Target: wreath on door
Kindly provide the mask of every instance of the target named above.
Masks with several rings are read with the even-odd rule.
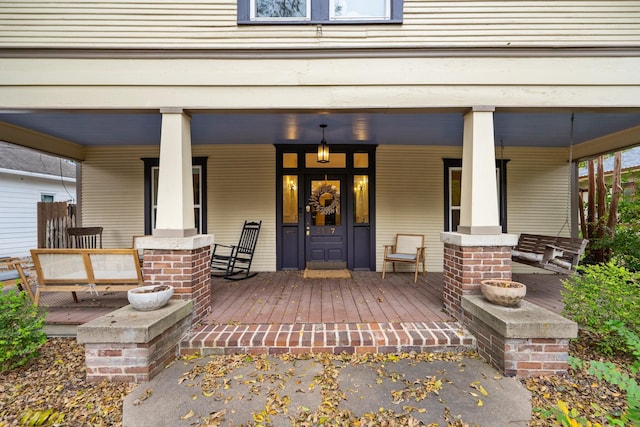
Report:
[[[313,191],[310,197],[309,202],[315,211],[324,215],[328,215],[336,213],[339,209],[340,205],[340,196],[337,192],[337,187],[329,184],[325,184],[320,186],[317,190]],[[320,202],[322,195],[329,193],[332,197],[330,205],[323,206]]]

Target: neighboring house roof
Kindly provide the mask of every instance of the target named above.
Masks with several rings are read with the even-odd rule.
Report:
[[[640,169],[640,146],[622,152],[622,171],[633,169]],[[604,169],[605,173],[613,171],[614,163],[614,158],[615,157],[611,156],[604,159]],[[587,166],[579,168],[579,176],[583,177],[587,176]]]
[[[0,169],[21,171],[56,176],[61,176],[67,178],[76,178],[76,164],[68,160],[53,156],[5,142],[0,141]]]

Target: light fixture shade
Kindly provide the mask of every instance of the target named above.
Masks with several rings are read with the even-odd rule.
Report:
[[[328,126],[325,124],[321,124],[320,126],[322,129],[323,134],[321,142],[318,146],[317,159],[318,163],[328,163],[330,160],[330,155],[329,148],[326,142],[324,135],[324,129]]]

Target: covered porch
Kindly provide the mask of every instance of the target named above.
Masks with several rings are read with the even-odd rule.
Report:
[[[444,281],[442,272],[430,272],[413,283],[413,273],[391,273],[383,280],[377,272],[353,271],[350,279],[304,279],[302,271],[282,271],[278,272],[263,272],[252,278],[241,281],[230,281],[213,277],[211,285],[212,304],[210,313],[181,345],[181,352],[231,353],[242,347],[244,352],[269,353],[269,343],[285,340],[293,344],[291,331],[299,331],[298,337],[304,337],[305,331],[310,332],[307,342],[300,341],[289,346],[288,350],[315,348],[319,351],[340,345],[340,333],[357,332],[359,339],[344,336],[348,343],[343,350],[355,352],[371,351],[374,343],[366,339],[368,331],[388,345],[407,349],[429,346],[432,350],[473,346],[472,338],[462,332],[461,324],[444,312],[443,291]],[[74,335],[77,325],[90,321],[128,304],[125,293],[102,294],[98,297],[87,294],[78,294],[80,303],[74,304],[70,293],[47,293],[41,301],[46,313],[47,332],[52,335]],[[527,301],[557,313],[562,312],[561,282],[566,276],[555,274],[513,274],[513,279],[527,284]],[[335,331],[335,342],[327,341],[327,331]],[[316,334],[321,328],[324,333]]]

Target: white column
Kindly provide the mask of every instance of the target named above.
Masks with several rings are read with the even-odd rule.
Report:
[[[499,223],[498,197],[496,175],[494,131],[493,118],[494,107],[473,107],[471,111],[465,115],[464,121],[461,196],[461,217],[458,232],[466,234],[501,234],[502,230]]]
[[[153,231],[153,235],[159,237],[186,237],[195,235],[192,167],[190,116],[178,108],[167,108],[161,110],[162,116],[160,151],[156,227]]]

